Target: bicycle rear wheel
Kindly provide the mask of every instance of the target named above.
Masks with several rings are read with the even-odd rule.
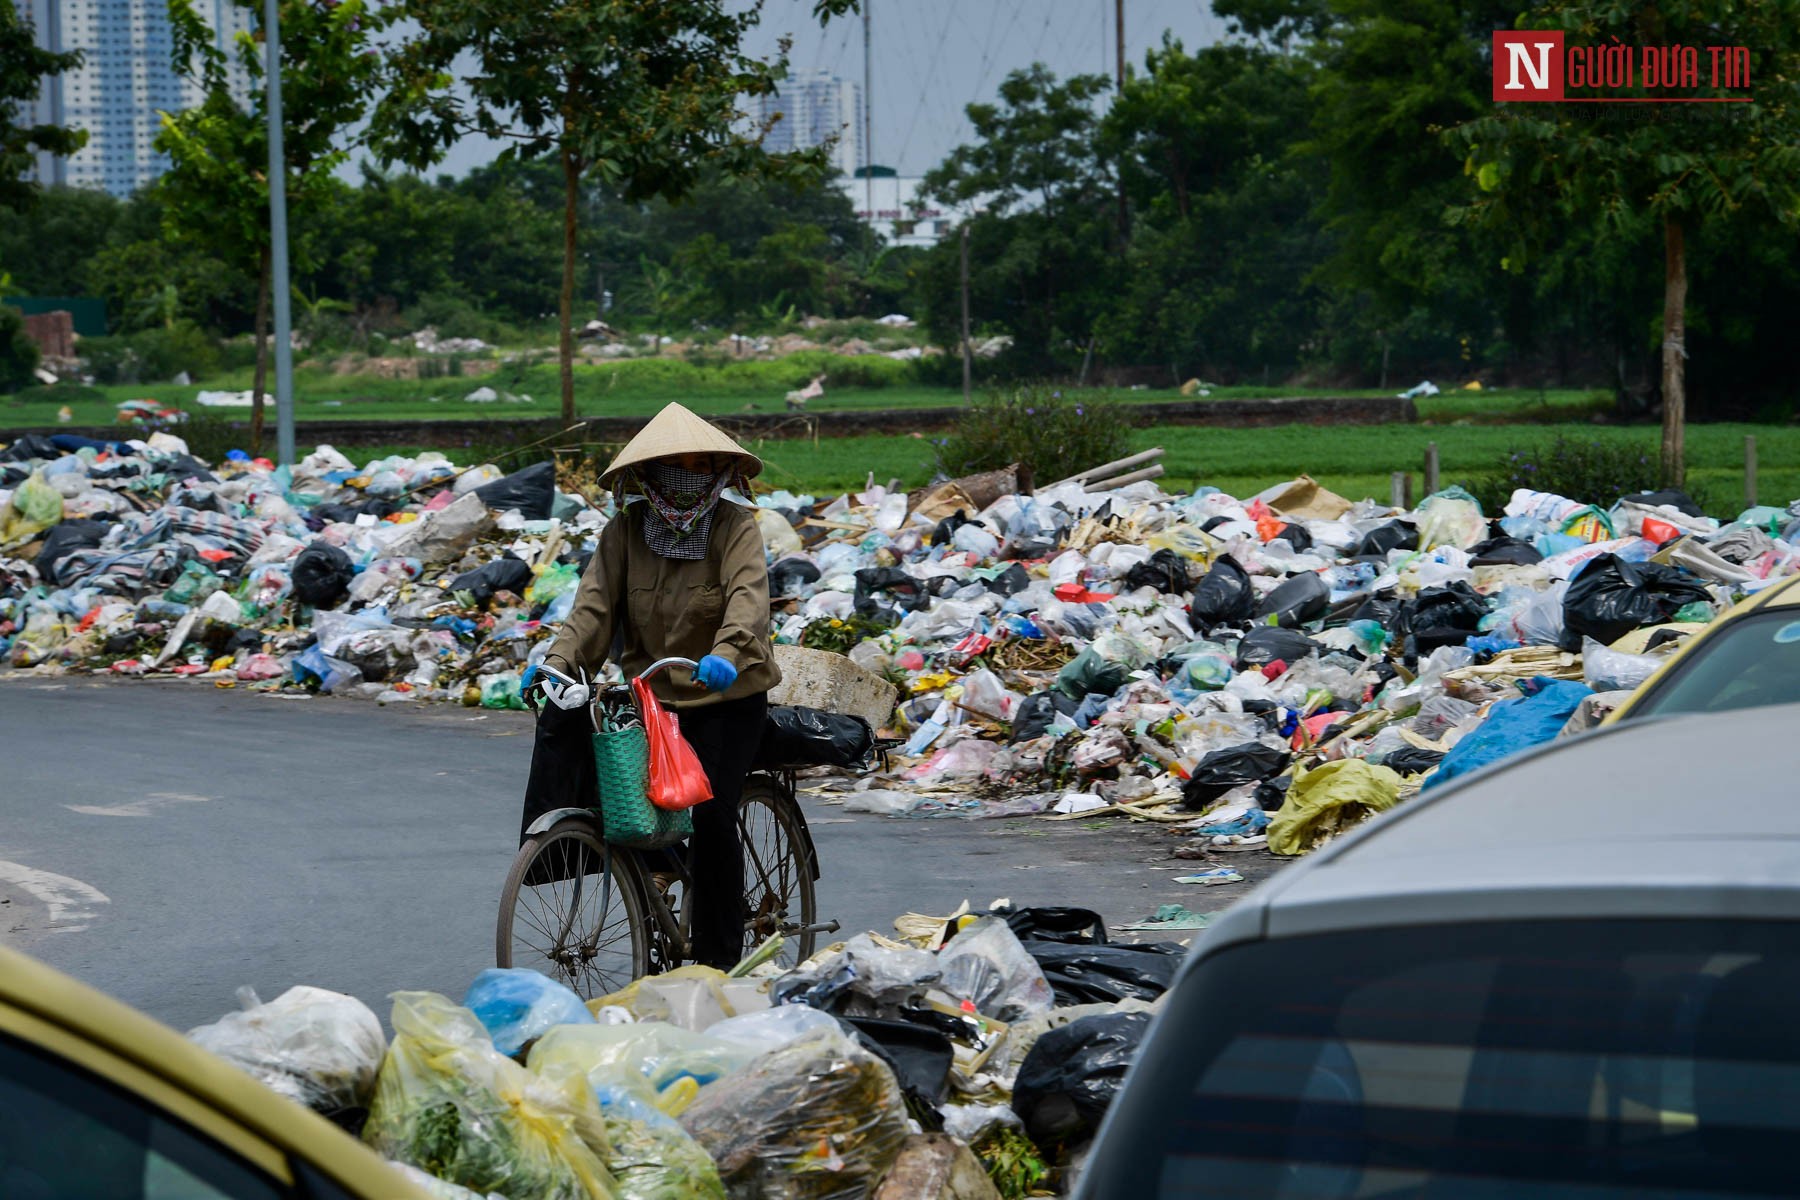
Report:
[[[817,921],[814,885],[815,866],[812,849],[796,799],[783,785],[765,775],[748,779],[742,795],[738,817],[746,864],[746,907],[750,949],[776,932],[788,939],[776,961],[790,966],[812,956],[817,935],[810,927]]]
[[[649,943],[643,872],[636,854],[607,846],[601,839],[596,821],[586,817],[566,817],[544,832],[527,839],[515,859],[503,888],[496,934],[496,965],[531,968],[563,983],[587,1000],[619,990],[647,971]]]

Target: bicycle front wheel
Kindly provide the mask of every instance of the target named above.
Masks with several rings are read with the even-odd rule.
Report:
[[[617,991],[648,971],[649,942],[643,871],[635,853],[612,849],[601,840],[596,822],[586,817],[569,817],[525,841],[514,861],[502,891],[496,937],[497,966],[532,968],[562,983],[587,1000]]]
[[[816,933],[811,927],[817,922],[814,888],[815,863],[796,798],[778,782],[765,776],[750,778],[742,795],[738,817],[746,865],[746,907],[750,948],[777,932],[787,939],[777,962],[791,966],[813,955]]]

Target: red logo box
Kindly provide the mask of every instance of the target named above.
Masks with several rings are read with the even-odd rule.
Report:
[[[1493,100],[1497,102],[1539,101],[1562,101],[1564,97],[1564,33],[1560,31],[1494,31],[1493,36]]]

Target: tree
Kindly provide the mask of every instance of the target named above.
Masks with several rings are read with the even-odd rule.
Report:
[[[1102,75],[1079,75],[1060,82],[1042,63],[1010,74],[999,86],[999,104],[971,104],[966,110],[978,140],[958,147],[924,178],[925,194],[954,205],[983,208],[971,220],[971,299],[978,321],[1015,337],[1012,365],[1029,373],[1069,367],[1090,357],[1101,317],[1115,292],[1119,262],[1114,250],[1117,228],[1113,173],[1097,149],[1099,122],[1095,101],[1111,86]],[[959,244],[948,238],[933,249],[922,269],[920,298],[929,329],[949,345],[961,339],[958,294]]]
[[[81,66],[82,52],[53,53],[37,47],[32,29],[25,24],[17,6],[10,2],[0,3],[0,208],[23,210],[35,199],[36,186],[23,180],[37,151],[66,157],[78,151],[87,141],[87,131],[47,124],[23,125],[20,114],[21,107],[36,100],[44,79]]]
[[[1663,0],[1641,5],[1612,0],[1559,0],[1532,8],[1520,27],[1565,30],[1571,43],[1633,47],[1747,45],[1755,57],[1753,103],[1695,105],[1678,120],[1648,119],[1636,110],[1606,121],[1594,120],[1584,105],[1509,104],[1454,131],[1454,142],[1468,153],[1467,168],[1475,195],[1462,215],[1471,224],[1513,232],[1507,268],[1520,273],[1552,229],[1571,221],[1607,232],[1628,230],[1647,219],[1660,228],[1664,262],[1661,347],[1663,427],[1662,468],[1666,482],[1679,487],[1685,474],[1688,242],[1697,228],[1712,223],[1777,222],[1791,229],[1800,217],[1800,145],[1796,145],[1800,73],[1800,29],[1786,0]],[[1694,94],[1722,95],[1724,90],[1702,84]],[[1648,96],[1641,74],[1636,74],[1635,95]]]
[[[203,87],[202,104],[178,114],[165,113],[155,146],[171,156],[172,167],[159,182],[165,229],[171,238],[207,247],[223,261],[252,271],[258,281],[255,326],[256,350],[251,433],[253,452],[260,453],[263,434],[272,251],[269,218],[267,117],[264,55],[256,36],[241,35],[228,50],[220,47],[193,0],[169,0],[177,67]],[[379,78],[379,61],[370,39],[388,18],[360,0],[281,0],[279,11],[283,94],[283,143],[289,204],[302,211],[319,189],[331,187],[331,172],[348,157],[347,134],[362,118]],[[249,109],[241,108],[232,91],[228,64],[233,57],[251,80]],[[258,0],[231,0],[237,6],[260,12]]]
[[[738,98],[771,94],[785,67],[745,53],[742,41],[760,20],[762,0],[732,5],[716,0],[402,0],[396,10],[418,30],[395,54],[389,91],[372,118],[376,144],[384,159],[424,169],[467,132],[510,142],[508,153],[524,157],[555,156],[562,169],[564,189],[563,266],[558,310],[563,418],[573,421],[573,303],[583,183],[590,177],[632,201],[681,197],[713,169],[728,174],[820,170],[823,150],[788,156],[764,155],[759,130],[746,129]],[[814,16],[821,21],[854,8],[856,0],[813,0]],[[472,53],[478,69],[466,73],[455,69],[460,57]]]

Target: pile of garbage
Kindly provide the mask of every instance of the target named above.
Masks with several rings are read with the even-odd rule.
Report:
[[[353,996],[297,986],[266,1004],[245,988],[241,1008],[188,1037],[293,1100],[333,1118],[441,1198],[518,1200],[855,1200],[919,1200],[918,1179],[945,1177],[964,1158],[956,1195],[1020,1197],[1059,1190],[1113,1098],[1181,959],[1180,944],[1112,945],[1099,914],[1070,908],[1017,908],[1000,901],[989,913],[902,917],[893,938],[865,932],[788,970],[771,964],[779,943],[766,944],[730,972],[688,965],[589,1001],[534,970],[492,969],[477,975],[460,1004],[426,991],[393,994],[390,1045],[375,1014]]]
[[[1147,478],[1120,487],[1073,481],[1024,495],[1010,470],[906,492],[875,486],[829,500],[777,491],[753,497],[768,554],[776,641],[839,653],[900,689],[887,728],[904,743],[886,774],[838,784],[850,809],[892,815],[1112,814],[1181,826],[1216,845],[1301,853],[1366,816],[1523,746],[1595,724],[1684,641],[1730,604],[1800,568],[1800,506],[1754,508],[1721,523],[1675,490],[1618,497],[1607,506],[1521,488],[1498,514],[1453,487],[1408,510],[1336,496],[1304,475],[1244,500],[1208,488],[1173,496]],[[560,484],[551,462],[504,476],[492,466],[460,468],[437,453],[356,464],[324,445],[290,470],[240,455],[208,466],[167,433],[122,445],[29,436],[0,451],[0,653],[12,667],[190,675],[224,685],[521,708],[520,673],[544,653],[614,505],[605,493]]]

